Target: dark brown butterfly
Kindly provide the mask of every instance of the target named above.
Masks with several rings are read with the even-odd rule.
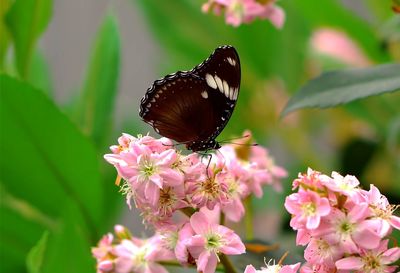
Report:
[[[155,81],[147,91],[141,102],[139,115],[161,135],[173,139],[179,143],[186,144],[186,148],[193,151],[204,151],[221,148],[219,143],[215,139],[225,127],[233,112],[239,94],[241,75],[240,62],[238,54],[233,46],[220,46],[206,60],[189,71],[180,71]]]

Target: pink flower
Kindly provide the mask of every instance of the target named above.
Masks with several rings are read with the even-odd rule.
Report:
[[[308,188],[309,188],[316,191],[317,190],[323,190],[324,186],[322,182],[326,180],[330,181],[332,179],[331,178],[325,175],[324,175],[317,171],[315,171],[310,168],[308,168],[306,174],[303,174],[299,173],[298,178],[293,181],[293,185],[292,189],[295,189],[299,187]]]
[[[380,272],[385,273],[395,272],[397,266],[391,266],[389,265],[399,260],[400,256],[400,247],[394,247],[387,250],[388,240],[383,240],[380,244],[376,249],[368,250],[364,250],[360,252],[359,256],[352,256],[341,259],[336,262],[337,269],[342,270],[354,270],[358,273],[376,273]]]
[[[342,62],[342,63],[357,67],[363,67],[370,66],[371,62],[358,45],[344,32],[335,29],[329,28],[322,28],[315,31],[312,36],[311,40],[311,44],[314,51],[327,56],[332,57]]]
[[[318,239],[313,238],[307,246],[304,252],[304,256],[307,261],[312,264],[324,264],[334,268],[335,261],[342,257],[343,251],[338,245],[323,239],[322,238]]]
[[[104,235],[100,241],[99,242],[97,246],[92,248],[92,253],[95,258],[99,260],[103,259],[104,258],[112,252],[113,247],[112,242],[113,244],[113,236],[111,233],[107,233],[109,234]]]
[[[127,202],[130,206],[130,197],[141,198],[154,206],[157,204],[161,189],[165,186],[175,186],[183,183],[184,178],[182,173],[174,168],[174,164],[179,160],[178,155],[175,150],[167,148],[166,143],[171,143],[166,139],[156,140],[149,136],[134,138],[125,134],[119,140],[120,148],[116,148],[112,145],[112,150],[117,153],[104,155],[104,157],[107,161],[115,166],[120,176],[129,182],[123,186],[123,190],[127,195]]]
[[[322,184],[332,191],[348,196],[348,197],[353,199],[352,201],[357,201],[355,200],[358,196],[359,190],[358,186],[360,184],[358,180],[355,176],[347,175],[344,177],[340,175],[340,174],[336,172],[332,172],[332,178],[334,179],[325,179],[321,180]]]
[[[397,206],[390,205],[386,197],[381,194],[378,188],[371,184],[369,192],[365,192],[364,195],[368,203],[372,213],[372,219],[376,219],[381,221],[381,228],[379,232],[380,236],[383,237],[390,233],[392,227],[396,229],[400,230],[400,217],[393,215],[393,212],[399,207]]]
[[[329,266],[325,264],[315,264],[305,263],[300,269],[300,273],[336,273],[337,271],[336,267]],[[343,272],[343,271],[339,273],[349,273],[347,272]]]
[[[377,231],[379,227],[374,221],[368,221],[366,218],[369,212],[368,206],[366,203],[362,203],[357,206],[347,213],[345,213],[335,208],[334,207],[329,215],[330,216],[325,218],[319,229],[315,232],[324,236],[322,237],[330,242],[338,243],[344,252],[351,253],[355,253],[359,251],[359,247],[369,249],[377,248],[381,239]]]
[[[229,255],[237,255],[245,252],[245,247],[239,236],[229,229],[224,226],[209,222],[209,220],[203,212],[195,212],[190,219],[190,223],[195,235],[187,240],[187,247],[192,256],[196,259],[197,266],[197,270],[206,273],[214,273],[219,259],[217,254],[221,253]]]
[[[115,261],[115,269],[117,273],[126,273],[130,272],[145,273],[166,273],[168,272],[164,267],[157,263],[159,261],[166,261],[174,258],[173,253],[162,246],[162,241],[160,235],[156,235],[146,240],[133,239],[131,240],[123,240],[120,244],[115,247],[115,254],[117,257]]]
[[[216,168],[216,165],[212,166],[210,165],[207,170],[209,175],[203,175],[200,181],[186,181],[188,198],[192,203],[195,207],[200,208],[204,206],[211,210],[215,207],[215,205],[227,202],[228,198],[228,186],[225,180],[226,175],[221,168]]]
[[[283,168],[275,164],[274,160],[269,154],[268,150],[263,147],[259,146],[251,147],[250,156],[250,162],[255,164],[257,166],[256,169],[260,170],[264,169],[268,171],[268,177],[263,184],[271,184],[276,191],[281,192],[282,190],[282,186],[280,180],[283,178],[287,177],[287,171]]]
[[[226,23],[232,25],[236,27],[243,23],[250,23],[257,18],[270,20],[273,25],[278,28],[282,28],[285,18],[285,14],[283,10],[279,7],[274,4],[275,1],[268,1],[264,4],[261,3],[255,0],[208,0],[202,7],[203,12],[207,12],[212,9],[216,15],[220,15],[221,11],[225,11],[225,17]]]
[[[300,267],[302,263],[297,263],[293,265],[288,265],[272,264],[268,263],[270,264],[266,264],[266,267],[262,267],[260,270],[256,270],[252,265],[247,265],[245,269],[244,273],[296,273]]]
[[[175,250],[175,254],[177,259],[181,264],[186,265],[195,265],[195,260],[191,254],[190,253],[188,249],[187,243],[194,234],[194,230],[191,226],[190,222],[187,222],[179,231],[176,245]]]
[[[230,173],[225,173],[223,177],[220,178],[225,180],[224,181],[228,187],[227,192],[227,201],[220,204],[221,210],[225,214],[226,218],[234,222],[239,222],[245,213],[245,209],[241,199],[247,191],[247,186],[243,183],[241,183],[234,178]]]
[[[329,214],[331,210],[328,199],[324,197],[321,198],[317,193],[310,191],[299,191],[298,193],[294,193],[287,197],[284,204],[289,213],[293,214],[294,217],[291,220],[290,225],[296,229],[304,227],[304,224],[307,229],[316,229],[320,223],[321,217],[325,216]]]

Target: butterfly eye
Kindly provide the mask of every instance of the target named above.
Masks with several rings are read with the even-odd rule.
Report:
[[[157,133],[183,144],[192,151],[205,151],[221,147],[215,139],[224,128],[232,115],[239,94],[241,75],[239,56],[233,46],[221,46],[216,49],[207,59],[189,71],[184,72],[178,71],[154,82],[142,99],[139,114],[143,120],[152,126]]]

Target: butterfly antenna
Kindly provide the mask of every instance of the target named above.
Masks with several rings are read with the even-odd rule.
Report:
[[[232,143],[229,141],[242,139],[246,138],[249,138],[250,136],[250,134],[246,134],[246,135],[239,137],[238,137],[227,139],[220,141],[218,142],[221,143]]]
[[[258,146],[258,143],[236,143],[231,141],[233,140],[237,140],[247,138],[251,137],[250,136],[250,134],[247,134],[241,137],[238,137],[224,140],[220,141],[219,142],[219,143],[224,144],[231,144],[245,146],[249,146],[253,147],[254,146]]]

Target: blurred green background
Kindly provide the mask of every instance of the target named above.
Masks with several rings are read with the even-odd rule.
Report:
[[[267,187],[263,199],[253,201],[256,207],[255,230],[256,237],[274,243],[280,242],[284,249],[294,247],[294,233],[288,229],[289,216],[283,208],[284,197],[291,192],[291,180],[309,167],[328,174],[332,171],[356,175],[367,190],[372,182],[394,203],[400,204],[400,96],[398,92],[371,97],[330,109],[299,110],[280,119],[280,113],[290,97],[309,80],[328,70],[365,66],[400,61],[400,18],[391,9],[392,2],[387,0],[346,1],[282,0],[278,3],[286,11],[286,21],[283,30],[277,30],[267,21],[257,21],[237,28],[226,25],[223,18],[201,12],[202,0],[158,1],[154,0],[100,1],[0,0],[0,82],[1,86],[0,109],[1,140],[0,179],[0,272],[95,272],[95,264],[89,250],[104,233],[112,230],[113,224],[122,223],[130,227],[134,235],[141,236],[143,228],[135,212],[127,212],[124,200],[114,185],[116,171],[103,160],[103,156],[121,133],[157,135],[138,116],[140,98],[155,79],[178,70],[187,70],[201,62],[219,45],[228,44],[235,46],[240,55],[242,67],[242,84],[240,98],[231,120],[219,138],[224,139],[250,129],[258,143],[268,147],[276,162],[288,170],[290,176],[283,181],[284,192],[279,194]]]

